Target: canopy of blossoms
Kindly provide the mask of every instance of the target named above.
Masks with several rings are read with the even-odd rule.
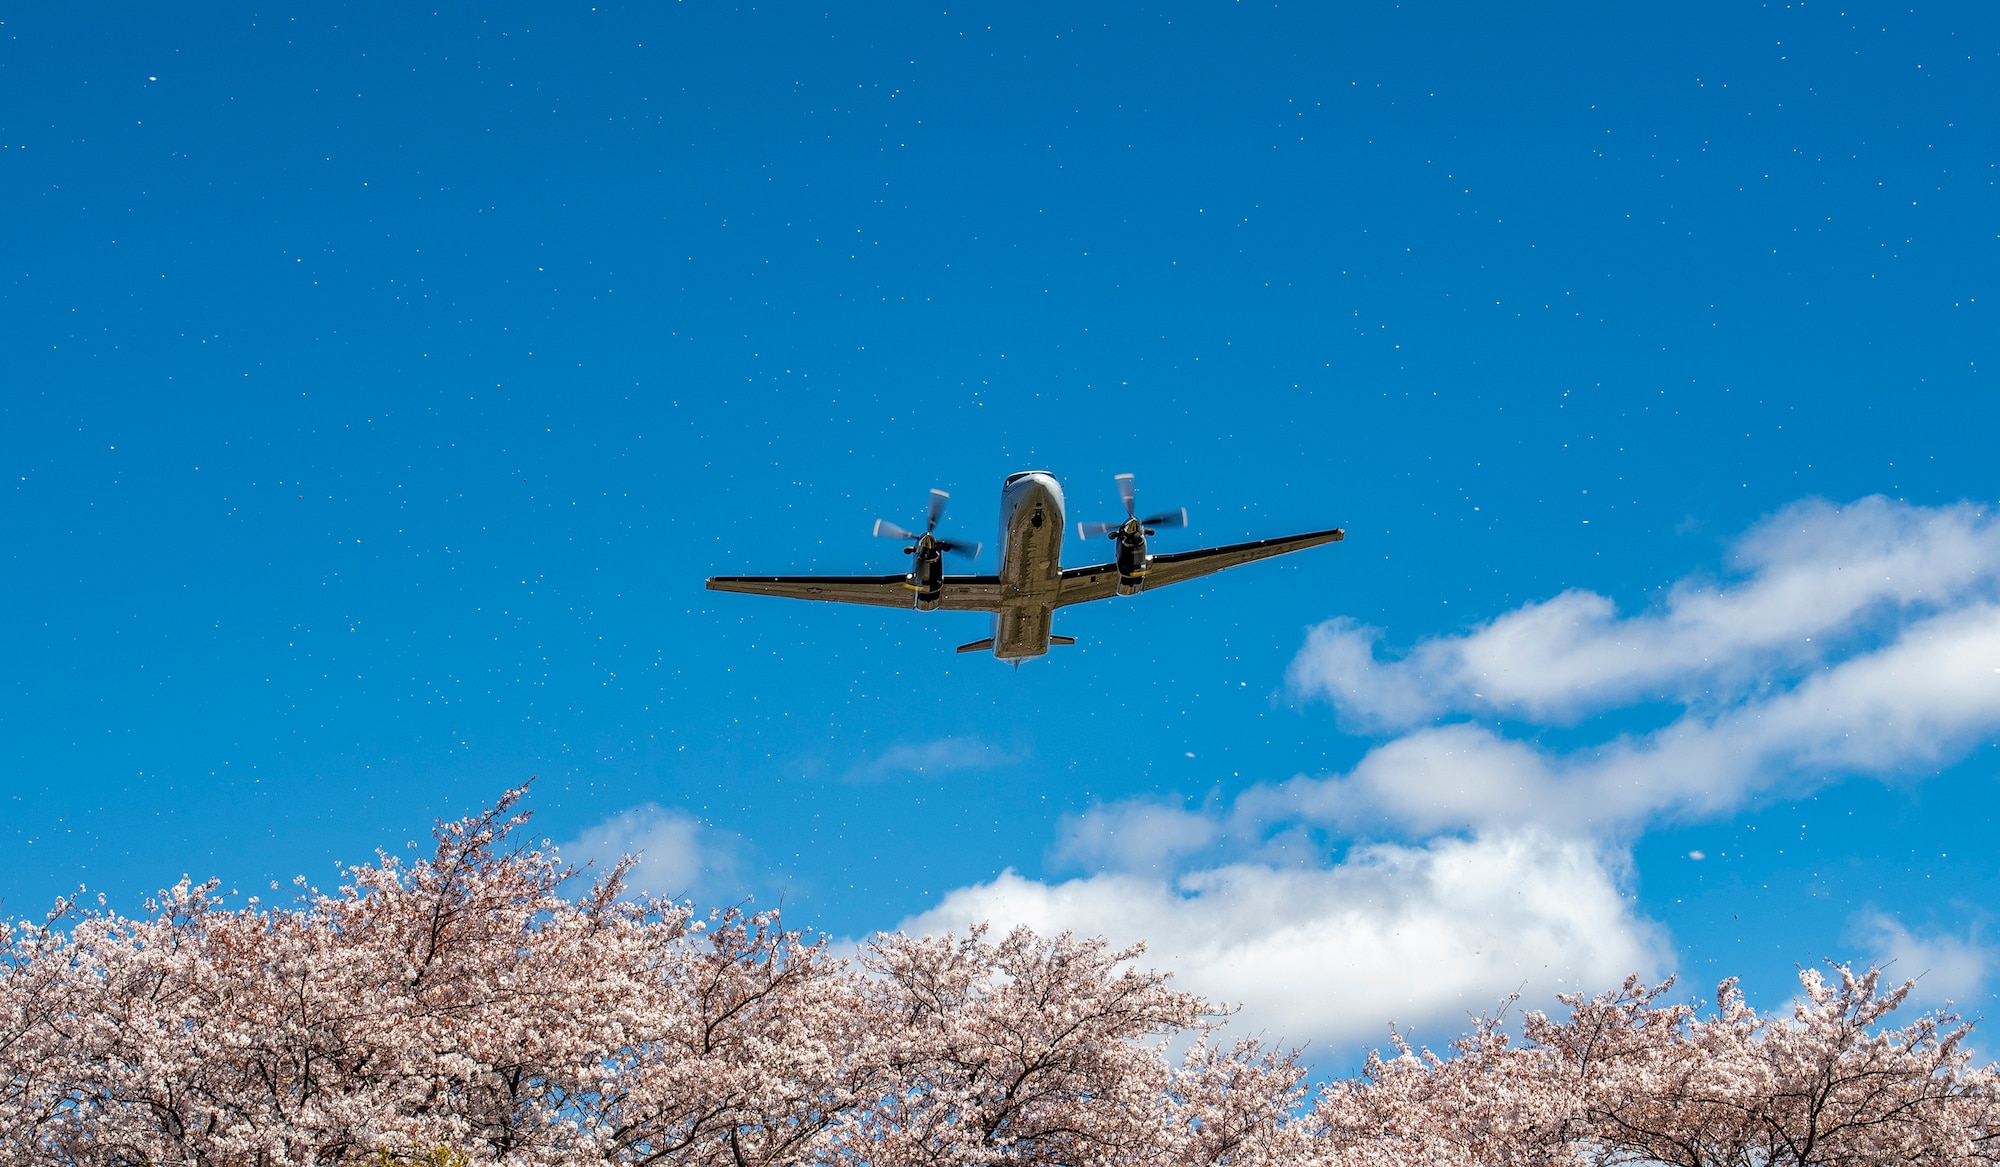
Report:
[[[43,922],[11,924],[0,958],[0,1163],[122,1165],[464,1164],[965,1165],[1319,1165],[1672,1163],[1687,1166],[1963,1164],[2000,1158],[1994,1070],[1971,1062],[1968,1025],[1945,1013],[1892,1022],[1911,989],[1844,967],[1805,972],[1793,1007],[1761,1015],[1726,981],[1705,1011],[1634,980],[1599,997],[1563,997],[1567,1017],[1526,1014],[1517,1040],[1490,1018],[1441,1056],[1396,1042],[1355,1077],[1310,1089],[1297,1053],[1219,1035],[1223,1011],[1137,964],[1142,952],[1066,935],[876,936],[852,962],[782,926],[775,913],[711,912],[625,895],[623,865],[586,882],[550,852],[521,843],[518,790],[481,816],[438,826],[430,858],[356,866],[334,895],[304,887],[293,906],[227,905],[213,883],[166,890],[136,920],[62,901]]]

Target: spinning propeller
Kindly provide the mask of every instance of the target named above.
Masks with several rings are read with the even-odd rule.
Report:
[[[907,541],[913,544],[904,549],[906,554],[915,555],[919,563],[937,558],[940,553],[960,555],[970,559],[977,559],[981,549],[981,543],[938,539],[934,533],[944,511],[949,495],[941,490],[932,489],[925,527],[921,533],[909,531],[895,524],[877,519],[873,530],[874,536]]]
[[[1110,524],[1091,522],[1079,522],[1078,527],[1079,536],[1086,539],[1102,536],[1114,538],[1123,543],[1139,543],[1144,537],[1154,535],[1159,528],[1181,527],[1187,525],[1187,514],[1184,508],[1139,518],[1135,514],[1135,501],[1136,493],[1133,474],[1115,475],[1115,481],[1128,517],[1123,523]]]

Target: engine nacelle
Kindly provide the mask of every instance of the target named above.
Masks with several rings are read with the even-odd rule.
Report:
[[[1143,589],[1145,575],[1150,561],[1145,540],[1142,535],[1118,537],[1115,561],[1118,574],[1115,590],[1118,595],[1130,596]]]
[[[905,585],[915,593],[914,606],[918,611],[931,611],[937,609],[941,602],[943,579],[943,566],[941,553],[932,549],[928,554],[918,553]]]

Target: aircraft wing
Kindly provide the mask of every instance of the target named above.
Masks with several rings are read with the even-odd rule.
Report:
[[[878,576],[752,576],[712,577],[705,583],[708,590],[900,608],[913,608],[915,595],[903,573]],[[940,607],[947,610],[992,611],[999,609],[1000,584],[997,576],[944,576]]]
[[[1342,540],[1345,531],[1336,529],[1192,551],[1151,556],[1142,590],[1151,590],[1215,573],[1227,568],[1286,553]],[[1063,570],[1058,607],[1114,596],[1118,571],[1113,563]]]

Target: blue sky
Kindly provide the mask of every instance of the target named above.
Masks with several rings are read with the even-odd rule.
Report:
[[[0,911],[28,915],[83,882],[127,907],[185,871],[247,889],[370,857],[534,774],[539,829],[579,853],[646,845],[654,889],[783,902],[792,919],[839,935],[976,914],[1149,937],[1190,987],[1250,1003],[1256,1024],[1346,1055],[1392,1015],[1441,1035],[1502,996],[1680,969],[1699,987],[1736,972],[1767,1002],[1788,993],[1795,961],[1881,957],[1979,1012],[1990,995],[1999,701],[1994,646],[1993,283],[2000,266],[2000,18],[1978,6],[1548,6],[1528,15],[1468,4],[1057,9],[679,5],[12,12],[0,27],[0,451],[7,481],[0,602]],[[1024,467],[1057,472],[1077,518],[1114,515],[1113,473],[1137,473],[1143,502],[1191,510],[1169,548],[1344,525],[1347,543],[1057,619],[1080,643],[1017,671],[949,648],[983,634],[982,617],[833,608],[703,593],[709,573],[896,570],[872,520],[911,521],[932,486],[953,492],[947,526],[991,543],[1000,478]]]

